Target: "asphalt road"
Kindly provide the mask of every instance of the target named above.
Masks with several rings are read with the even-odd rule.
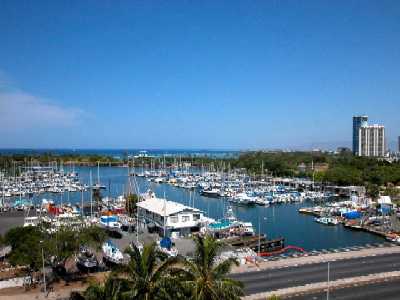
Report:
[[[329,296],[329,300],[375,300],[379,299],[390,300],[396,300],[400,299],[400,280],[396,280],[387,282],[377,283],[359,286],[355,286],[343,289],[331,290]],[[318,293],[313,293],[305,295],[286,298],[293,300],[326,300],[327,298],[326,292],[322,292]]]
[[[24,212],[22,211],[11,211],[7,212],[0,212],[0,234],[3,235],[10,229],[14,227],[21,226],[24,224]]]
[[[242,281],[245,286],[245,294],[252,294],[266,292],[296,286],[301,286],[310,283],[322,282],[327,280],[327,263],[320,263],[316,264],[304,265],[296,267],[291,267],[279,269],[267,270],[235,274],[230,275],[233,278]],[[330,262],[330,279],[333,281],[339,279],[384,272],[395,271],[400,270],[400,254],[390,254],[388,255],[342,260]]]

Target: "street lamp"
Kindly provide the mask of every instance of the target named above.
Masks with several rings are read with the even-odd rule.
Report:
[[[328,267],[327,282],[327,300],[329,300],[329,296],[330,282],[330,262],[328,262]]]
[[[42,265],[43,279],[44,289],[43,287],[44,293],[45,294],[47,293],[46,288],[46,282],[45,269],[44,252],[43,245],[43,241],[40,241],[41,247],[42,261]]]
[[[259,234],[258,241],[258,256],[260,256],[261,248],[261,223],[260,225],[261,219],[259,214],[258,219],[258,236]],[[267,218],[265,217],[263,217],[263,220],[267,220]]]

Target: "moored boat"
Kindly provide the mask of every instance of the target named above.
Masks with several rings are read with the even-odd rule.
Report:
[[[103,259],[106,265],[115,265],[122,264],[124,258],[122,253],[110,240],[108,241],[107,241],[102,245]]]
[[[79,255],[77,257],[77,266],[80,270],[89,272],[96,271],[98,267],[98,262],[96,256],[86,247],[81,247]]]

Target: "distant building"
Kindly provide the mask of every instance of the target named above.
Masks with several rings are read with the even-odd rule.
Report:
[[[346,154],[350,153],[351,155],[352,151],[350,148],[346,147],[338,147],[336,151],[336,153],[341,154]]]
[[[359,130],[361,126],[366,126],[368,121],[368,116],[353,116],[353,148],[352,146],[353,154],[355,155],[359,155]]]
[[[374,157],[384,157],[386,153],[385,136],[385,130],[384,126],[380,125],[369,125],[363,124],[359,129],[359,143],[357,151],[359,156]]]
[[[398,138],[398,151],[400,154],[400,135]]]

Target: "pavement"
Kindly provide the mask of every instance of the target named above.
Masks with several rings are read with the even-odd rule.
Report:
[[[293,266],[297,266],[320,263],[331,261],[344,260],[362,257],[366,257],[398,253],[400,254],[400,246],[396,246],[392,244],[387,243],[378,245],[378,247],[360,247],[356,250],[351,251],[349,247],[347,250],[342,251],[325,253],[318,253],[318,255],[312,255],[312,253],[306,253],[300,257],[288,257],[284,259],[279,258],[270,258],[275,260],[270,260],[260,261],[256,264],[252,263],[241,265],[232,269],[231,273],[238,273],[253,272],[261,270],[267,270],[283,268]]]
[[[251,272],[240,273],[231,275],[232,278],[242,281],[245,286],[245,291],[246,295],[268,292],[291,287],[302,286],[312,283],[327,282],[327,262],[311,264],[285,267],[283,268],[267,269]],[[400,271],[400,253],[393,253],[374,256],[356,258],[334,261],[330,261],[330,280],[334,281],[339,279],[356,277],[365,275],[385,272]]]
[[[383,281],[363,284],[359,283],[353,284],[349,286],[342,288],[334,289],[330,289],[329,294],[329,300],[375,300],[379,299],[392,300],[398,300],[400,297],[400,278],[396,278],[394,279],[387,279]],[[287,297],[282,297],[282,299],[301,300],[327,300],[327,291],[320,291],[313,293],[307,293],[300,295],[295,295]]]
[[[22,211],[11,211],[7,212],[0,212],[0,235],[4,235],[9,229],[20,226],[23,226],[24,222],[24,212]]]

